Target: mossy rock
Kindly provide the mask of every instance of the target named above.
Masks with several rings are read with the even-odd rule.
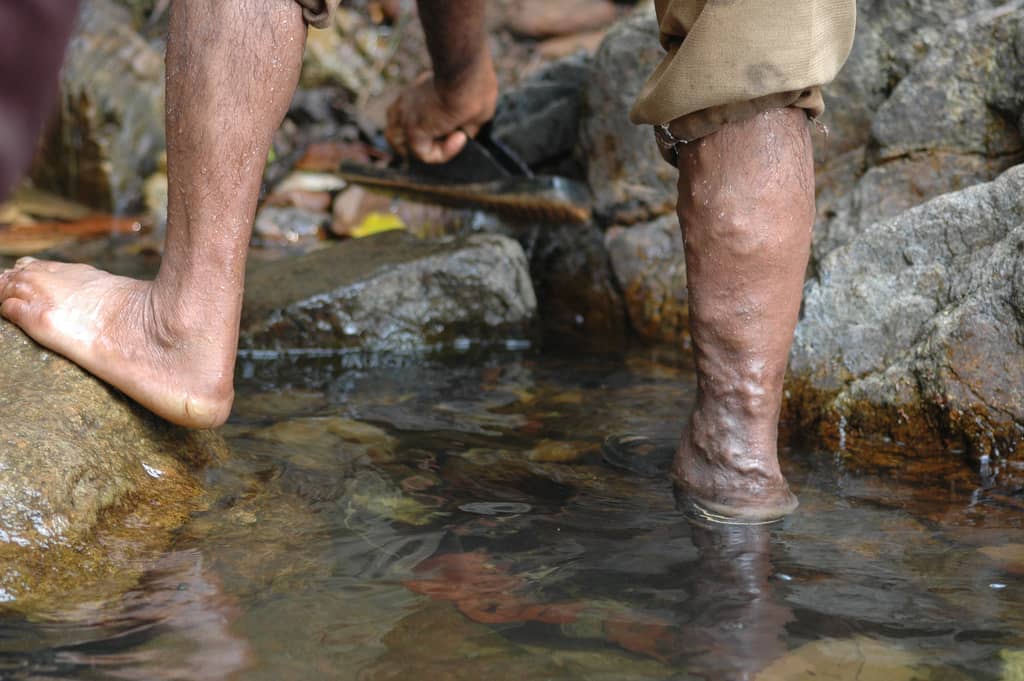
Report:
[[[4,388],[0,395],[0,566],[0,599],[8,608],[25,611],[99,598],[131,587],[150,557],[165,547],[170,535],[202,502],[202,489],[194,473],[211,460],[223,456],[226,447],[219,436],[210,431],[189,431],[165,423],[68,361],[39,347],[11,324],[0,321],[0,356],[4,357]]]

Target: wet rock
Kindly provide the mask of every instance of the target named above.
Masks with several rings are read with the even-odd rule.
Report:
[[[661,158],[650,126],[636,126],[629,121],[628,113],[645,80],[665,54],[658,42],[658,29],[653,9],[639,10],[611,29],[596,55],[586,83],[583,115],[579,135],[579,153],[586,166],[588,181],[595,198],[594,212],[598,219],[605,224],[632,224],[670,212],[675,202],[677,172]]]
[[[520,36],[532,38],[546,38],[568,35],[597,29],[611,24],[617,16],[617,11],[614,3],[607,0],[570,0],[554,3],[543,0],[519,0],[509,6],[509,12],[505,19],[505,26],[512,32]]]
[[[1019,681],[1024,678],[1024,651],[1004,649],[1000,652],[1000,656],[1003,662],[1003,670],[1001,678],[1002,681]]]
[[[322,29],[313,29],[308,32],[300,84],[307,89],[328,86],[341,86],[352,95],[360,96],[379,91],[383,84],[374,60],[384,56],[386,47],[375,29],[367,24],[363,17],[352,11],[340,8],[337,12],[335,25]]]
[[[120,213],[137,211],[143,204],[143,180],[157,169],[159,156],[165,147],[163,99],[164,65],[160,54],[132,30],[132,13],[108,0],[89,0],[82,3],[79,24],[69,45],[61,77],[58,107],[54,121],[44,138],[32,175],[37,184],[101,209]]]
[[[539,44],[537,49],[540,56],[546,59],[560,59],[577,53],[594,54],[606,35],[606,31],[602,29],[548,39]]]
[[[323,238],[327,227],[331,222],[331,214],[324,212],[318,212],[301,208],[291,207],[265,206],[257,213],[254,223],[253,236],[255,241],[276,244],[293,244],[303,242],[316,242]],[[327,202],[331,200],[328,195]]]
[[[118,4],[128,9],[132,18],[132,27],[152,43],[158,45],[165,39],[169,21],[169,10],[170,0],[113,0]]]
[[[4,357],[5,385],[0,398],[0,566],[0,600],[17,609],[38,608],[57,601],[92,600],[132,585],[147,556],[162,549],[174,531],[198,505],[199,486],[191,471],[222,453],[223,442],[212,432],[187,431],[164,423],[69,362],[38,347],[13,326],[0,322],[0,353]]]
[[[530,266],[546,334],[554,338],[584,338],[603,343],[622,339],[626,330],[626,315],[622,296],[616,286],[601,231],[595,225],[578,225],[540,226],[524,240],[530,261]]]
[[[536,302],[523,251],[515,241],[494,234],[424,241],[393,232],[342,243],[304,256],[253,268],[248,278],[241,330],[241,347],[266,348],[357,348],[368,351],[421,349],[467,337],[471,339],[499,339],[528,333],[536,312]]]
[[[920,677],[922,660],[909,651],[864,637],[860,636],[848,639],[824,639],[806,644],[773,662],[755,676],[755,681],[781,681],[785,679],[796,679],[811,678],[832,681],[911,681]]]
[[[979,549],[979,553],[996,563],[1008,572],[1017,575],[1024,574],[1024,544],[1016,543],[1011,543],[995,546],[986,546]]]
[[[825,180],[825,186],[818,196],[818,216],[812,248],[812,259],[816,263],[833,250],[847,243],[875,222],[893,217],[931,198],[950,191],[960,190],[978,183],[991,180],[1007,167],[1008,160],[1001,158],[991,159],[981,155],[939,151],[913,152],[904,157],[871,167],[856,179],[847,180],[846,192],[839,195],[830,192],[829,180]],[[863,154],[855,151],[848,156],[852,163],[863,162]],[[831,165],[829,172],[837,171],[837,165]]]
[[[571,156],[576,146],[583,103],[584,84],[589,76],[591,60],[581,56],[574,56],[554,62],[533,75],[512,91],[501,94],[493,124],[493,136],[507,146],[531,167],[540,167]]]
[[[530,460],[545,463],[573,463],[594,452],[596,448],[593,442],[579,441],[568,441],[544,439],[538,442],[534,448],[527,455]]]
[[[821,203],[813,251],[815,262],[877,220],[889,218],[932,197],[991,179],[1024,157],[1020,120],[1024,107],[1024,51],[1024,19],[1020,10],[1024,5],[1018,1],[994,10],[978,11],[938,27],[920,30],[919,52],[898,57],[883,51],[873,57],[899,61],[893,83],[886,87],[884,101],[876,98],[867,109],[844,111],[836,116],[853,116],[858,124],[849,130],[840,126],[828,143],[830,154],[866,143],[860,162],[850,163],[856,152],[840,155],[828,163],[821,174],[833,176],[852,170],[854,179],[836,194],[834,184]],[[970,7],[953,7],[947,3],[922,3],[912,12],[922,12],[935,21],[966,14]],[[857,53],[837,83],[841,90],[853,73],[868,78],[858,71],[862,55]],[[869,27],[861,30],[889,31],[880,26],[870,29],[872,10],[867,11]],[[841,97],[832,107],[842,109],[851,103]],[[868,115],[872,116],[870,127],[865,122]],[[988,3],[968,3],[984,7]]]
[[[641,336],[648,339],[675,343],[688,341],[688,317],[685,258],[679,222],[675,215],[669,215],[651,222],[626,228],[616,227],[606,232],[606,242],[615,276],[623,295],[632,328]]]
[[[873,115],[901,81],[932,47],[942,43],[941,32],[957,19],[975,12],[1003,4],[1003,0],[911,0],[897,3],[859,1],[855,41],[847,62],[837,77],[825,90],[828,109],[822,118],[831,131],[826,144],[819,145],[819,160],[832,157],[868,143]],[[921,107],[915,118],[932,115],[927,107]]]
[[[831,435],[887,434],[917,450],[937,446],[960,445],[994,467],[986,472],[1010,479],[999,458],[1020,455],[1024,429],[1024,165],[1018,165],[991,182],[935,198],[892,219],[876,223],[846,246],[833,251],[819,264],[818,273],[805,288],[804,309],[792,353],[788,410],[806,422],[815,422]]]
[[[942,34],[939,40],[900,83],[877,112],[872,122],[872,136],[879,146],[879,156],[888,158],[923,149],[957,150],[992,157],[1018,154],[1022,148],[1020,116],[1024,109],[1024,24],[1023,3],[1017,1],[993,10],[979,12],[952,23]]]

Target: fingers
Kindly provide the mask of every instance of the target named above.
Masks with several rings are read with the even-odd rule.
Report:
[[[471,135],[464,131],[460,130],[453,133],[446,138],[441,142],[442,162],[448,161],[460,153],[467,143]]]
[[[385,131],[385,137],[392,148],[399,154],[403,156],[408,156],[409,152],[406,136],[404,110],[405,106],[404,93],[392,102],[387,112],[387,123]]]
[[[462,151],[469,138],[473,137],[489,116],[483,116],[472,107],[459,105],[454,108],[441,100],[430,73],[425,73],[401,93],[388,109],[385,136],[396,152],[405,156],[414,156],[425,163],[444,163]]]

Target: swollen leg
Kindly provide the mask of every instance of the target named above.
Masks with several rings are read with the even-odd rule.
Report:
[[[673,467],[679,491],[708,511],[735,519],[764,520],[778,518],[795,509],[797,503],[780,471],[777,455],[777,433],[785,370],[798,314],[814,216],[813,158],[806,116],[800,109],[773,109],[744,122],[731,124],[697,142],[680,146],[678,212],[685,240],[691,330],[698,378],[698,396]]]
[[[247,247],[262,174],[273,133],[284,116],[298,78],[306,32],[299,6],[291,0],[184,0],[173,3],[167,53],[167,122],[169,193],[167,240],[161,271],[152,283],[116,277],[84,265],[65,265],[26,259],[0,277],[1,312],[40,343],[64,355],[168,420],[194,427],[216,426],[227,418],[233,397],[232,385]]]

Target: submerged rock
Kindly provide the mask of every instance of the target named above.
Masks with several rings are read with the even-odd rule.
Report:
[[[342,243],[301,257],[271,263],[252,269],[247,281],[240,340],[242,347],[273,349],[300,348],[355,348],[367,351],[398,351],[422,349],[466,338],[473,340],[496,340],[530,333],[537,305],[524,252],[516,241],[496,234],[422,241],[401,233],[392,232]]]
[[[848,245],[833,252],[819,264],[818,273],[806,286],[803,317],[798,327],[792,356],[788,410],[806,423],[818,423],[826,434],[847,438],[858,435],[887,434],[919,450],[955,445],[964,447],[992,468],[985,471],[1010,477],[1013,469],[1002,466],[1002,457],[1020,457],[1024,440],[1024,165],[1018,165],[993,181],[939,197],[889,220],[875,223]]]
[[[188,431],[162,422],[68,361],[40,348],[11,324],[0,321],[0,353],[4,357],[5,383],[0,399],[0,598],[14,609],[39,608],[58,601],[65,605],[77,599],[95,599],[131,586],[147,556],[163,548],[170,534],[198,504],[199,485],[192,472],[223,451],[223,442],[212,432]]]
[[[109,0],[88,0],[82,3],[78,26],[69,45],[60,82],[60,91],[55,119],[46,134],[32,174],[38,184],[102,210],[122,213],[135,211],[143,205],[143,180],[157,169],[159,157],[165,146],[163,93],[164,65],[160,54],[133,31],[131,12]]]

